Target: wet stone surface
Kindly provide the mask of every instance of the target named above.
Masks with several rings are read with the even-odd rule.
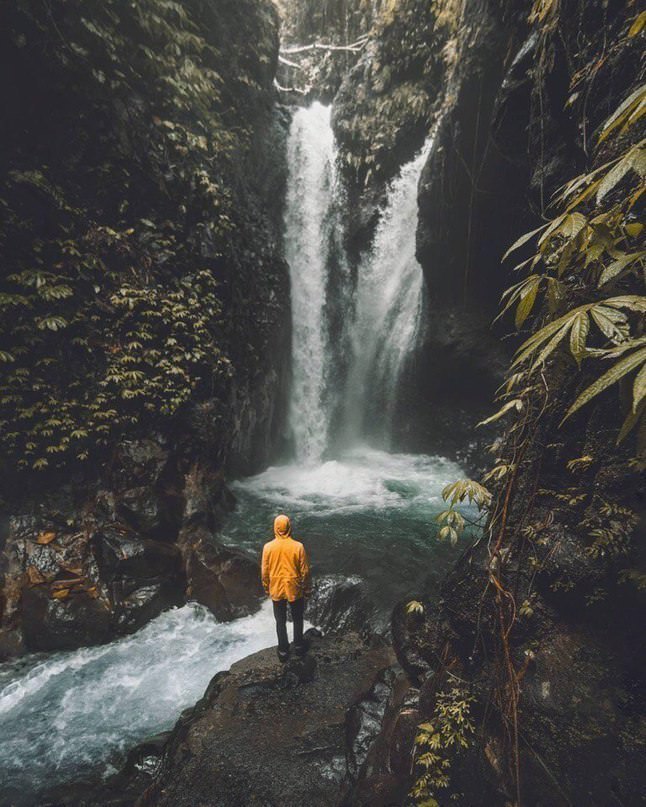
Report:
[[[364,642],[355,632],[338,636],[312,637],[308,654],[302,659],[292,657],[284,666],[277,661],[274,648],[261,651],[233,665],[229,672],[217,675],[194,710],[181,718],[166,747],[159,777],[138,804],[173,805],[217,804],[222,807],[244,804],[339,805],[355,780],[357,771],[381,728],[381,719],[396,676],[389,672],[395,658],[384,641]]]

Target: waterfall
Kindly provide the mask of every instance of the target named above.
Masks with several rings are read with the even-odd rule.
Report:
[[[346,401],[346,421],[348,435],[356,440],[368,436],[377,437],[389,447],[402,373],[413,352],[419,336],[423,310],[423,273],[415,255],[417,219],[417,189],[420,176],[431,147],[430,137],[415,158],[404,166],[390,185],[371,248],[360,264],[356,293],[356,317],[352,331],[353,357],[348,383]]]
[[[331,253],[334,245],[335,231],[333,209],[335,146],[330,121],[330,108],[315,102],[311,107],[298,109],[293,116],[288,141],[288,158],[289,172],[285,219],[285,251],[290,270],[292,322],[292,380],[288,420],[297,460],[316,463],[326,448],[330,409],[326,402],[326,386],[330,349],[325,317]]]
[[[336,423],[335,411],[338,406],[342,414],[341,441],[344,446],[370,438],[389,448],[403,374],[419,337],[423,308],[423,274],[415,255],[417,219],[417,183],[431,147],[430,138],[414,159],[404,165],[390,185],[371,247],[359,264],[354,288],[342,249],[343,201],[335,169],[336,149],[330,122],[330,108],[317,102],[306,108],[299,108],[293,116],[288,143],[289,172],[285,221],[285,246],[291,281],[292,333],[292,380],[288,419],[297,461],[312,464],[321,460],[330,441],[330,422]]]

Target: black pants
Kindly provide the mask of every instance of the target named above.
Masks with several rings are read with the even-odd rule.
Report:
[[[278,640],[278,649],[281,651],[289,651],[289,642],[287,632],[287,600],[280,600],[278,601],[273,601],[273,607],[276,624],[276,628]],[[303,629],[304,599],[300,598],[289,604],[293,622],[294,634],[294,642],[295,646],[299,646],[303,644]]]

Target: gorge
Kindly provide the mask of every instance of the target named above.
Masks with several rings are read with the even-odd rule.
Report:
[[[643,345],[643,249],[639,196],[643,187],[643,17],[631,3],[514,2],[245,0],[82,4],[21,2],[10,11],[1,40],[4,77],[0,198],[3,208],[2,333],[0,584],[0,805],[31,805],[466,805],[638,804],[644,790],[643,581],[643,444],[616,436],[641,417],[637,367],[632,414],[623,425],[631,375],[566,420],[575,397],[595,379],[594,366]],[[276,665],[273,616],[258,584],[258,556],[277,512],[288,512],[314,563],[315,590],[306,612],[313,647],[305,660]],[[507,369],[517,347],[581,304],[590,306],[557,353],[553,335],[532,369]],[[522,233],[552,220],[555,234],[532,264],[530,285],[500,257]],[[578,173],[592,171],[578,183],[588,193],[558,218],[548,200]],[[502,293],[515,304],[516,334],[494,319]],[[600,138],[622,102],[637,121]],[[478,430],[502,384],[504,410]],[[592,186],[629,150],[624,172]],[[518,254],[532,262],[529,238]]]

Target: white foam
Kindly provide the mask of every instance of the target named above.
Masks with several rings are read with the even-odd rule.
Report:
[[[272,501],[278,506],[295,507],[325,514],[362,510],[378,510],[416,507],[437,507],[441,502],[441,490],[447,484],[463,475],[457,464],[443,457],[405,454],[393,454],[361,446],[349,452],[341,458],[311,465],[292,464],[271,467],[259,475],[234,483],[233,487]]]
[[[296,456],[302,460],[319,459],[326,446],[330,412],[325,400],[327,367],[330,357],[325,318],[329,256],[335,225],[332,214],[333,192],[335,188],[335,143],[330,121],[330,107],[316,102],[309,107],[298,109],[293,115],[287,149],[289,173],[285,211],[285,253],[290,270],[292,321],[292,378],[289,411],[289,425],[294,441]]]
[[[30,791],[45,783],[49,786],[71,780],[90,769],[111,772],[121,753],[152,734],[172,727],[180,712],[198,700],[214,674],[249,654],[275,643],[275,631],[270,602],[266,602],[257,614],[228,623],[219,623],[203,606],[191,604],[165,612],[137,633],[104,646],[54,654],[45,661],[22,660],[15,666],[17,677],[0,689],[0,710],[3,728],[0,737],[0,802],[9,792]],[[5,669],[2,677],[6,679],[10,670]]]

